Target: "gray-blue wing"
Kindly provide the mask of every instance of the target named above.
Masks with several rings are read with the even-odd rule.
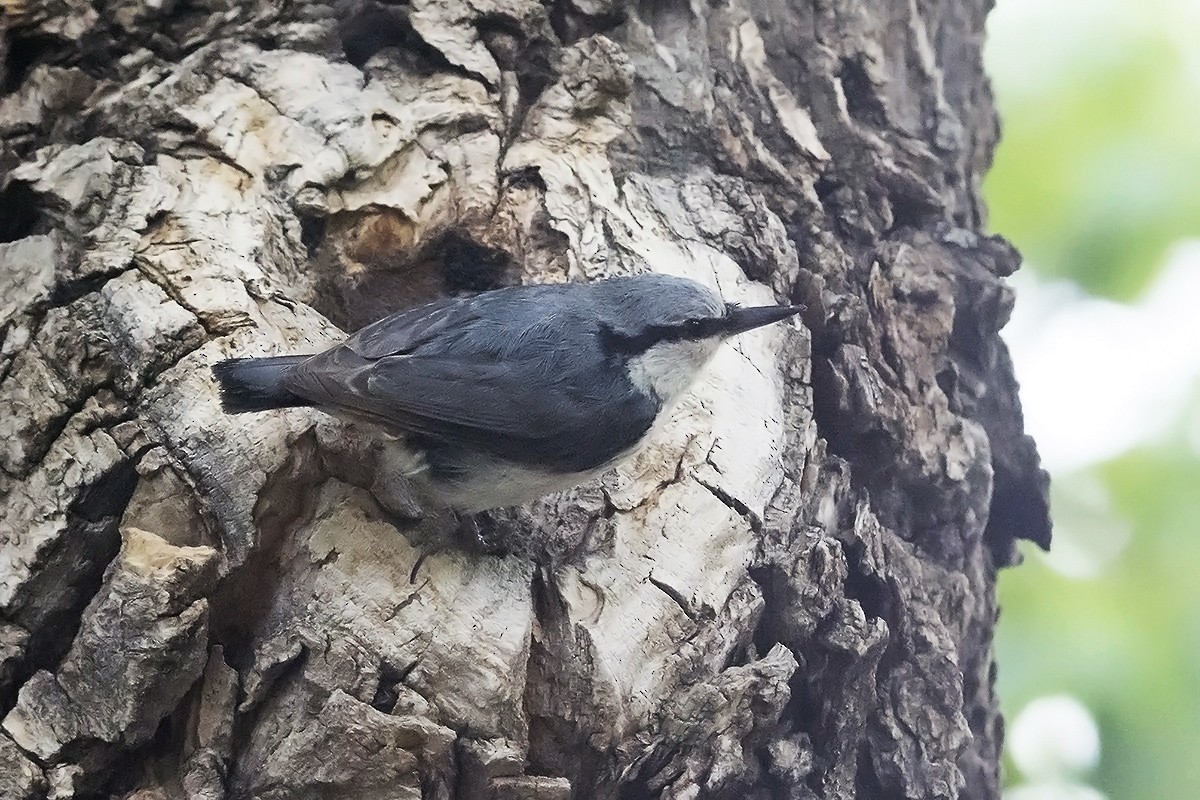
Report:
[[[657,410],[655,403],[628,385],[623,370],[578,370],[563,362],[471,360],[450,356],[396,355],[373,359],[364,357],[346,344],[312,358],[295,368],[288,381],[288,389],[331,410],[349,410],[396,431],[424,436],[443,444],[481,450],[513,461],[536,464],[567,472],[596,468],[636,443],[649,427]]]
[[[474,313],[476,305],[471,298],[462,299],[444,298],[394,314],[363,327],[342,345],[367,359],[376,359],[386,356],[412,352],[447,330],[463,324]]]

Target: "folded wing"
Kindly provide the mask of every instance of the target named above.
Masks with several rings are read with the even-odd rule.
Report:
[[[395,431],[424,436],[454,446],[479,449],[510,460],[576,472],[594,468],[636,443],[648,428],[656,410],[652,400],[626,387],[600,385],[602,381],[624,380],[624,370],[589,372],[572,366],[576,363],[595,364],[602,357],[596,334],[574,325],[564,326],[562,335],[573,339],[566,348],[546,348],[547,357],[518,359],[501,356],[501,350],[454,339],[453,330],[469,319],[471,310],[448,302],[401,313],[368,327],[344,344],[312,358],[293,369],[287,389],[327,409],[349,411]],[[578,359],[561,358],[563,352],[586,356]],[[447,339],[458,344],[443,347]]]

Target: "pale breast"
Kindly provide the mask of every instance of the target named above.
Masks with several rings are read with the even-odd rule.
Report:
[[[700,371],[720,347],[720,340],[715,338],[696,340],[685,340],[660,342],[629,361],[630,378],[637,387],[647,393],[656,396],[665,403],[675,400],[687,390]]]

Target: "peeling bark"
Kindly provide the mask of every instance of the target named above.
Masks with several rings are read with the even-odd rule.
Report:
[[[987,798],[998,796],[1001,725],[992,684],[996,569],[1015,563],[1017,538],[1048,544],[1046,480],[1022,423],[1010,361],[997,333],[1010,314],[1017,253],[985,229],[978,189],[995,144],[996,120],[979,58],[987,3],[554,0],[167,4],[3,0],[0,46],[0,791],[5,797],[224,798]],[[805,302],[803,325],[762,328],[729,346],[643,453],[594,483],[484,520],[487,555],[452,545],[445,521],[394,522],[380,509],[371,446],[354,431],[304,408],[242,418],[221,415],[207,365],[229,355],[316,351],[380,315],[439,295],[519,282],[594,279],[649,269],[696,277],[738,303]]]

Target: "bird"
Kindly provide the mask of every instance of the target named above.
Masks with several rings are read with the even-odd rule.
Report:
[[[801,304],[746,307],[724,302],[719,293],[692,279],[649,273],[596,281],[507,286],[468,296],[442,298],[395,313],[363,327],[342,343],[317,354],[225,359],[212,366],[224,412],[234,414],[308,406],[368,428],[387,454],[379,468],[404,474],[425,507],[432,505],[467,514],[520,505],[585,483],[635,453],[660,418],[682,397],[725,339],[803,312]]]

